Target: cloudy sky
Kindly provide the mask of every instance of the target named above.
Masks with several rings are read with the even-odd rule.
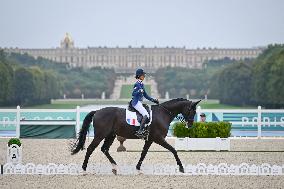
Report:
[[[118,46],[122,47],[143,45],[147,47],[157,46],[162,47],[169,46],[193,48],[200,47],[218,47],[237,48],[263,46],[272,43],[284,43],[284,0],[99,0],[11,0],[0,0],[0,47],[41,48],[57,47],[67,31],[73,38],[77,47],[87,47],[106,46],[111,47]]]

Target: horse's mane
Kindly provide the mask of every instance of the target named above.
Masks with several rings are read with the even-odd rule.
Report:
[[[173,103],[183,101],[192,102],[188,100],[183,98],[174,98],[176,99],[172,99],[168,101],[161,103],[164,105],[168,105],[169,103]]]

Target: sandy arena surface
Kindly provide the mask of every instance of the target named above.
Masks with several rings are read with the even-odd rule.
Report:
[[[192,188],[284,188],[284,176],[188,176],[162,176],[136,175],[130,176],[116,175],[85,175],[74,176],[70,175],[54,175],[50,176],[42,175],[0,175],[0,188],[97,188]],[[242,163],[257,164],[266,163],[280,165],[284,165],[284,139],[264,139],[260,140],[250,139],[233,139],[231,142],[231,152],[177,152],[183,164],[195,164],[199,163],[212,164],[226,163],[231,164],[238,164]],[[66,164],[71,163],[82,164],[86,151],[82,151],[75,155],[71,156],[68,149],[69,140],[27,139],[22,139],[23,147],[23,163],[27,163],[31,162],[36,164],[43,163],[41,164],[54,163],[59,164],[61,163]],[[123,165],[135,165],[140,157],[141,150],[143,146],[143,141],[139,140],[129,140],[124,143],[129,152],[115,152],[119,144],[116,140],[109,151],[118,164]],[[176,163],[172,154],[154,143],[142,164],[155,164],[159,163],[175,165]],[[98,147],[94,152],[89,160],[89,164],[109,164],[108,160]],[[6,146],[8,139],[0,138],[0,163],[5,165],[6,159]],[[91,138],[87,140],[87,145],[91,142]],[[170,144],[174,144],[173,140],[169,139]]]

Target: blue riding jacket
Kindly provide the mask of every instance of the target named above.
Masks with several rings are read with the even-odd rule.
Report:
[[[132,106],[135,106],[136,105],[138,101],[143,101],[143,97],[144,97],[150,101],[154,102],[153,101],[154,99],[147,94],[143,84],[142,81],[138,80],[137,81],[134,85],[133,91],[132,94]],[[142,88],[143,92],[141,90]]]

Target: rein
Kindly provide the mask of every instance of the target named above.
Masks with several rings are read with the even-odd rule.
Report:
[[[168,112],[171,116],[175,118],[176,117],[180,122],[185,123],[186,123],[186,122],[184,118],[180,116],[174,116],[174,114],[169,110],[160,104],[157,105],[161,107]]]

